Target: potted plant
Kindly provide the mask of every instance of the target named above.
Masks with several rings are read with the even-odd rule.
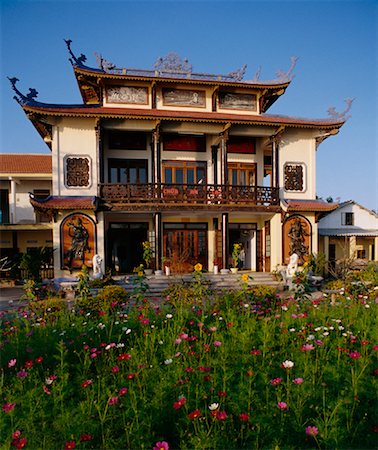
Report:
[[[235,243],[233,244],[232,259],[232,266],[231,271],[232,273],[236,273],[238,271],[238,267],[240,256],[240,255],[242,248],[242,244],[240,243]]]
[[[143,259],[146,265],[145,274],[147,275],[151,275],[152,273],[151,262],[153,258],[153,253],[150,242],[149,241],[145,241],[142,243],[143,247]]]
[[[171,261],[170,259],[164,256],[163,255],[162,261],[164,268],[166,276],[168,276],[170,275]]]

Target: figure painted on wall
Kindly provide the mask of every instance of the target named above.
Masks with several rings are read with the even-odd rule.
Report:
[[[72,239],[71,243],[71,247],[68,252],[68,266],[71,267],[73,260],[77,258],[81,260],[83,265],[85,261],[85,253],[91,249],[88,244],[89,236],[88,230],[85,228],[80,217],[79,217],[67,224],[69,228],[68,234]]]
[[[289,230],[288,235],[290,238],[290,242],[289,246],[290,250],[290,255],[297,254],[300,264],[304,262],[304,258],[308,253],[308,247],[305,243],[305,239],[308,234],[305,229],[300,219],[298,217],[292,224]]]

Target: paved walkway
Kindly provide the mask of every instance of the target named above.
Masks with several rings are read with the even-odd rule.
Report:
[[[19,301],[21,297],[24,293],[23,288],[19,286],[13,287],[0,287],[0,311],[3,311],[11,309],[16,309],[22,305],[26,303]]]

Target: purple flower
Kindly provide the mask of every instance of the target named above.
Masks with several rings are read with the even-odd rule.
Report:
[[[169,450],[169,444],[165,441],[160,441],[162,442],[157,442],[153,448],[153,450]]]
[[[303,378],[295,378],[293,381],[294,384],[301,385],[303,382],[304,381]]]
[[[315,347],[311,344],[303,344],[301,348],[301,351],[304,352],[311,351],[315,349]]]
[[[28,372],[26,371],[21,371],[17,373],[17,377],[22,378],[26,378],[28,376]]]
[[[282,378],[278,377],[276,378],[275,378],[271,380],[270,379],[270,384],[273,385],[277,385],[281,383],[282,382]]]
[[[219,347],[222,345],[222,342],[218,341],[214,341],[214,346]]]

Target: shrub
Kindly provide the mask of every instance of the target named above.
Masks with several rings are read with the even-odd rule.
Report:
[[[29,310],[36,315],[37,318],[42,318],[51,321],[53,321],[64,314],[67,308],[67,304],[66,301],[59,297],[55,298],[48,298],[41,300],[36,300],[29,302],[28,307]]]
[[[90,296],[82,298],[78,298],[76,301],[76,305],[82,313],[93,313],[106,312],[113,308],[117,305],[121,305],[128,302],[129,296],[125,290],[119,286],[111,285],[109,286],[105,286],[98,294],[93,297]]]

